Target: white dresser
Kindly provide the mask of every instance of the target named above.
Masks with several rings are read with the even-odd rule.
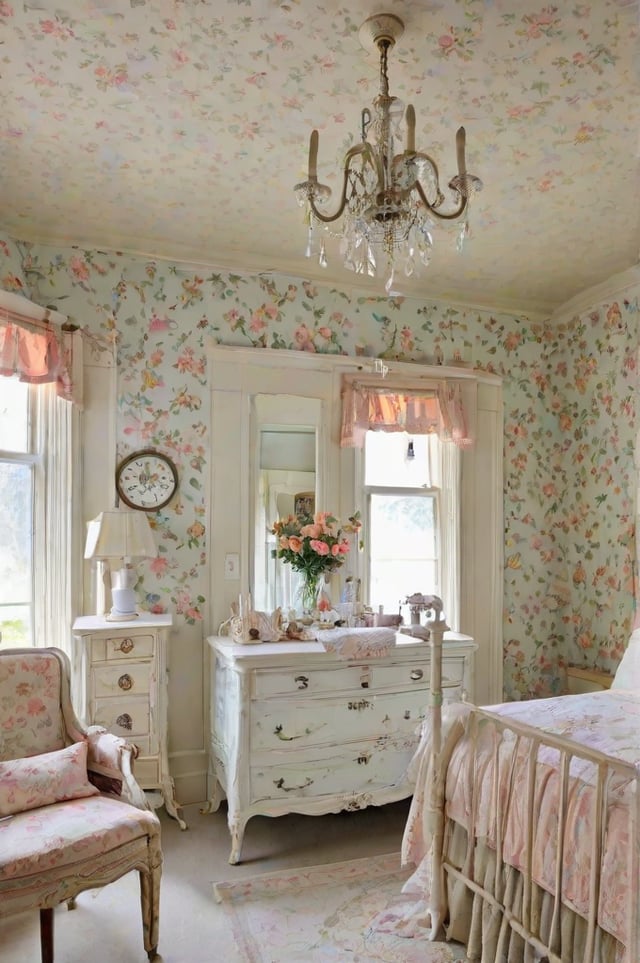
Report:
[[[429,695],[430,645],[399,634],[397,644],[387,657],[347,661],[326,652],[320,642],[282,642],[240,646],[227,637],[215,636],[207,639],[211,650],[211,691],[210,784],[207,811],[215,811],[226,793],[231,844],[230,863],[238,863],[246,822],[255,814],[276,816],[291,812],[314,814],[358,809],[402,799],[412,794],[413,786],[405,771],[417,745],[420,721],[425,717]],[[473,661],[476,645],[470,637],[451,632],[445,633],[443,664],[444,699],[459,700],[467,693],[473,699]]]
[[[131,621],[112,621],[96,616],[80,616],[73,623],[74,645],[74,704],[83,722],[88,725],[100,725],[138,746],[139,754],[134,763],[134,774],[142,789],[160,791],[168,813],[178,821],[182,829],[187,828],[178,811],[173,781],[169,773],[167,743],[168,636],[172,621],[171,615],[145,614]]]

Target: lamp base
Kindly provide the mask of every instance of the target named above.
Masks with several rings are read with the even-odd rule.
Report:
[[[136,618],[139,617],[139,613],[137,612],[126,614],[114,614],[112,611],[105,616],[105,621],[118,622],[132,621]]]

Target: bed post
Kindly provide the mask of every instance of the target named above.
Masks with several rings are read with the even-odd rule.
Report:
[[[431,653],[429,713],[431,732],[430,782],[428,796],[428,822],[431,832],[432,873],[429,909],[431,924],[430,940],[434,941],[438,938],[443,922],[446,904],[442,863],[442,852],[444,825],[444,773],[440,762],[442,731],[442,656],[444,632],[449,629],[442,611],[442,600],[436,596],[428,596],[425,600],[425,607],[433,610],[433,618],[429,623],[429,641]]]

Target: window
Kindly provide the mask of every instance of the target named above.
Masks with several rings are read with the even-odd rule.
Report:
[[[73,616],[79,610],[82,576],[81,525],[73,508],[81,503],[79,469],[79,415],[77,406],[57,396],[55,383],[31,385],[14,378],[2,376],[0,382],[0,562],[0,646],[7,647],[37,645],[55,645],[71,653],[71,627]]]
[[[407,596],[417,592],[426,595],[434,594],[442,597],[451,627],[458,623],[459,597],[458,554],[459,450],[452,444],[440,442],[436,435],[411,435],[405,432],[368,432],[365,437],[362,472],[366,516],[365,539],[367,557],[365,595],[376,612],[381,605],[386,613],[398,613]]]
[[[0,543],[0,642],[4,647],[32,645],[34,634],[34,621],[33,522],[36,467],[39,460],[34,443],[35,434],[32,414],[34,389],[16,379],[4,377],[0,379],[0,529],[2,536]]]

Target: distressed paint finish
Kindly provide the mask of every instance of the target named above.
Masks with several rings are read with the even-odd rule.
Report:
[[[289,643],[285,652],[276,642],[255,646],[234,645],[228,637],[211,637],[212,667],[211,687],[214,697],[211,749],[212,771],[208,812],[217,809],[223,790],[227,797],[231,846],[230,863],[239,862],[245,825],[252,814],[280,815],[294,811],[313,815],[382,804],[410,796],[413,786],[405,773],[418,743],[417,731],[428,706],[429,650],[423,643],[403,640],[386,656],[367,661],[345,662],[324,651],[320,642]],[[453,633],[445,648],[445,672],[458,683],[447,690],[449,700],[460,699],[465,688],[473,692],[473,639]],[[424,671],[418,679],[411,677],[417,665]]]

